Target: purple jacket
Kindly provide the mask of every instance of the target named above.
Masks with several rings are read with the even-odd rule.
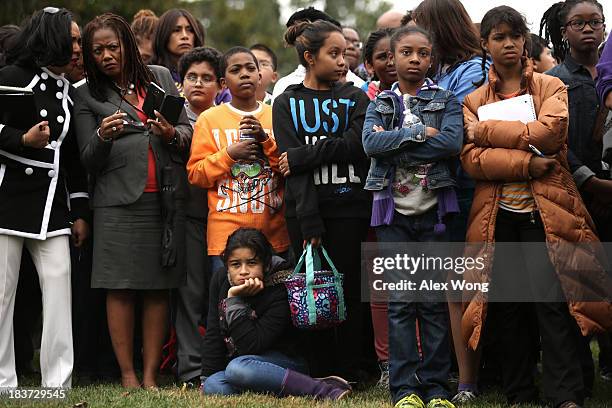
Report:
[[[597,71],[598,75],[596,85],[597,92],[601,102],[603,104],[606,97],[609,92],[612,91],[612,40],[610,40],[605,44],[603,52],[597,65]]]

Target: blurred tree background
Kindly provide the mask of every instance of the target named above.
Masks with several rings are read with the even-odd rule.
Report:
[[[275,50],[279,58],[279,72],[283,75],[293,70],[297,62],[295,51],[284,47],[283,36],[286,21],[280,21],[281,12],[278,0],[194,0],[190,1],[172,0],[41,0],[25,0],[21,1],[1,0],[0,11],[0,25],[9,24],[19,24],[35,10],[51,5],[58,7],[64,7],[72,11],[80,25],[84,25],[95,16],[109,11],[121,15],[130,22],[134,14],[142,8],[152,9],[159,17],[165,10],[175,7],[188,9],[206,28],[206,45],[213,46],[223,51],[235,45],[249,46],[258,43],[263,43]],[[342,23],[357,28],[364,42],[368,35],[375,27],[375,22],[379,15],[391,8],[391,4],[383,0],[328,0],[317,2],[324,10]],[[313,0],[286,0],[282,3],[287,5],[291,10],[295,10],[313,5]]]

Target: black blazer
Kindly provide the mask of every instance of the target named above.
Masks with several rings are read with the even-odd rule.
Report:
[[[193,132],[184,109],[175,128],[178,143],[171,145],[164,142],[151,131],[141,127],[125,126],[121,136],[112,143],[103,142],[96,134],[102,119],[116,112],[118,108],[127,113],[130,120],[140,122],[136,110],[121,98],[117,92],[111,89],[106,90],[107,101],[98,101],[91,95],[88,84],[84,83],[76,89],[76,127],[82,163],[93,177],[94,181],[92,200],[92,208],[128,205],[137,201],[144,191],[148,169],[148,147],[150,143],[156,158],[157,175],[158,183],[162,181],[161,172],[164,166],[172,166],[175,179],[176,199],[185,199],[187,192],[186,161]],[[156,78],[159,85],[170,95],[179,95],[170,73],[166,68],[158,66],[149,66]]]
[[[87,219],[89,215],[86,172],[81,164],[74,129],[73,107],[74,87],[62,76],[57,76],[45,68],[29,68],[12,65],[0,70],[0,85],[27,88],[33,90],[38,121],[48,120],[50,129],[49,145],[42,149],[24,148],[21,144],[22,135],[30,129],[19,129],[0,123],[0,234],[5,234],[43,240],[49,237],[71,234],[70,221],[80,218]]]

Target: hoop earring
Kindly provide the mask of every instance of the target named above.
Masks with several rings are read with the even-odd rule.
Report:
[[[569,42],[566,37],[566,39],[563,39],[562,43],[563,47],[566,51],[569,51],[570,47]]]

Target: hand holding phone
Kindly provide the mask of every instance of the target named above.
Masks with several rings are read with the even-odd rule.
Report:
[[[174,126],[179,122],[180,115],[184,108],[185,102],[185,98],[177,96],[171,95],[165,95],[159,111],[168,122]]]
[[[161,113],[165,120],[173,126],[177,124],[181,113],[184,107],[185,99],[181,97],[173,95],[167,95],[163,89],[153,82],[151,82],[147,89],[147,94],[143,103],[142,110],[150,119],[156,120],[158,117],[155,112]]]
[[[157,110],[159,111],[164,99],[165,93],[163,89],[153,82],[150,82],[147,88],[147,93],[144,101],[142,106],[142,110],[149,118],[153,119],[157,118],[154,111]]]
[[[147,120],[147,124],[149,124],[153,133],[158,136],[161,136],[166,142],[170,142],[174,137],[176,132],[174,126],[168,122],[162,114],[156,110],[153,110],[157,120],[149,119]]]

